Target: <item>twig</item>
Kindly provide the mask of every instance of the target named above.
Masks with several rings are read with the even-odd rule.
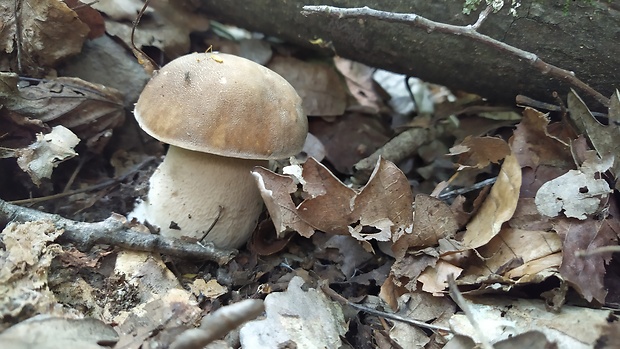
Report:
[[[616,245],[612,246],[607,246],[590,249],[583,251],[585,250],[576,251],[575,254],[576,257],[580,257],[582,258],[598,254],[609,253],[619,253],[620,251],[620,246]]]
[[[156,159],[155,157],[148,157],[142,162],[129,169],[126,173],[122,175],[117,178],[113,178],[97,184],[87,187],[55,194],[47,196],[41,197],[9,201],[9,203],[18,205],[25,204],[29,204],[42,202],[60,198],[70,196],[76,194],[102,189],[107,187],[124,181],[128,177],[134,174],[148,164]]]
[[[213,313],[205,316],[202,320],[200,328],[192,329],[186,331],[179,335],[170,345],[170,349],[196,349],[203,348],[208,344],[219,338],[223,337],[230,332],[245,322],[254,319],[263,313],[265,309],[263,301],[256,299],[248,299],[219,309]]]
[[[429,20],[416,14],[404,14],[375,10],[368,7],[358,8],[342,8],[322,5],[320,6],[303,6],[302,15],[323,14],[334,17],[352,19],[366,19],[371,18],[394,23],[403,23],[413,27],[421,28],[429,32],[434,31],[466,38],[491,47],[501,52],[511,55],[528,62],[543,74],[547,74],[557,79],[565,82],[585,92],[594,98],[603,105],[609,107],[610,100],[577,78],[574,73],[560,68],[545,62],[533,53],[522,50],[490,37],[476,32],[475,25],[463,26],[457,26]]]
[[[407,318],[391,313],[380,311],[357,304],[350,301],[333,290],[326,283],[321,286],[322,291],[331,298],[341,303],[346,304],[358,310],[371,314],[379,316],[384,318],[402,322],[415,326],[428,329],[435,331],[442,331],[448,333],[452,333],[452,330],[446,327],[429,324],[424,322]]]
[[[381,157],[392,162],[397,163],[407,158],[416,152],[418,148],[429,141],[432,137],[433,131],[425,128],[413,128],[403,132],[392,139],[368,157],[357,162],[353,167],[355,170],[354,178],[361,182],[368,180],[380,156]]]
[[[144,233],[130,226],[124,216],[115,214],[103,221],[94,223],[78,222],[62,217],[60,215],[41,212],[36,210],[11,204],[0,199],[0,221],[12,221],[23,222],[43,220],[52,222],[57,228],[64,230],[61,238],[74,243],[82,251],[90,249],[96,244],[107,244],[133,250],[162,253],[167,255],[186,259],[209,260],[214,261],[221,265],[228,263],[236,254],[236,250],[225,250],[219,249],[209,242],[202,244]]]
[[[495,183],[498,177],[494,177],[475,183],[471,186],[457,189],[442,193],[438,195],[438,199],[445,199],[449,197],[460,195],[465,193],[480,189],[488,185]]]
[[[481,342],[482,348],[487,349],[493,349],[493,345],[489,342],[484,333],[480,327],[474,316],[468,303],[459,291],[454,278],[454,274],[449,274],[448,277],[449,293],[452,299],[461,309],[465,314],[470,323],[474,329],[477,333],[478,337]]]
[[[493,7],[489,5],[480,13],[478,19],[474,24],[470,26],[473,30],[477,31],[485,20],[487,19],[489,14],[493,11]]]

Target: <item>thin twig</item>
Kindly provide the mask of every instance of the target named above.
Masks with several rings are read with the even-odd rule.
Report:
[[[522,50],[485,35],[478,33],[472,25],[466,26],[457,26],[429,20],[416,14],[406,14],[375,10],[368,7],[358,8],[342,8],[322,5],[320,6],[303,6],[302,15],[321,14],[339,18],[356,19],[367,19],[371,18],[393,23],[403,23],[413,27],[421,28],[429,32],[434,31],[466,38],[491,47],[501,52],[514,56],[527,62],[532,66],[536,68],[543,74],[547,74],[570,85],[583,91],[594,98],[603,105],[609,107],[610,100],[576,77],[574,73],[560,68],[545,62],[533,53]]]
[[[474,329],[477,333],[478,337],[481,342],[482,348],[487,349],[493,349],[493,345],[489,342],[481,328],[475,318],[472,312],[469,304],[462,295],[458,289],[453,274],[449,274],[448,277],[449,293],[452,299],[461,309],[465,314],[470,323]]]
[[[193,242],[144,233],[129,223],[124,216],[115,214],[103,221],[93,223],[79,222],[64,218],[59,215],[47,213],[11,204],[0,199],[0,222],[24,222],[45,220],[52,222],[56,228],[64,230],[61,238],[74,243],[82,251],[88,250],[96,244],[106,244],[134,250],[160,253],[179,258],[214,261],[221,265],[228,263],[236,254],[236,250],[225,250],[217,248],[210,242],[200,244]]]
[[[477,31],[485,20],[487,19],[489,14],[493,11],[493,7],[489,5],[480,13],[478,19],[474,24],[470,26],[473,30]]]
[[[616,245],[614,246],[607,246],[590,249],[583,251],[585,250],[576,251],[575,254],[576,257],[581,257],[581,258],[590,256],[598,254],[609,253],[619,253],[620,251],[620,246]]]
[[[136,165],[130,169],[124,174],[116,178],[113,178],[97,184],[87,187],[46,196],[42,197],[33,198],[9,201],[9,203],[18,205],[27,204],[38,203],[69,196],[81,193],[86,192],[102,189],[112,185],[120,183],[130,176],[134,174],[145,166],[156,159],[155,157],[148,157],[142,162]]]
[[[415,320],[407,318],[391,313],[380,311],[357,304],[350,301],[333,290],[326,283],[321,286],[322,291],[331,298],[341,303],[346,304],[358,310],[371,314],[396,321],[398,321],[409,324],[413,326],[429,329],[435,331],[442,331],[448,333],[452,333],[452,330],[446,327],[429,324],[422,321]]]
[[[498,177],[494,177],[475,183],[471,186],[457,189],[442,193],[438,195],[438,199],[445,199],[449,197],[460,195],[465,193],[480,189],[488,185],[495,183]]]

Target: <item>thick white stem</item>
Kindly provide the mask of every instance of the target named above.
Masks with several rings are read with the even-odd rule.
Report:
[[[171,146],[164,160],[150,179],[150,187],[147,200],[143,205],[146,221],[159,227],[162,235],[170,237],[186,237],[200,239],[214,222],[217,221],[207,236],[206,241],[211,241],[217,246],[223,248],[238,248],[248,240],[255,227],[263,206],[262,198],[250,172],[255,165],[266,166],[267,161],[230,158],[187,150],[175,146]]]

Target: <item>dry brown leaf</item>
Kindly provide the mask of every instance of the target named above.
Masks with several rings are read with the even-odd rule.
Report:
[[[396,239],[407,232],[411,232],[413,221],[413,213],[412,209],[413,195],[407,178],[397,166],[387,160],[380,158],[373,172],[369,181],[355,199],[355,208],[351,216],[360,221],[349,229],[352,236],[361,241],[373,239],[380,241],[392,241],[392,238]]]
[[[582,257],[576,256],[576,251],[587,251],[599,247],[616,245],[620,231],[620,224],[616,210],[612,205],[611,210],[613,216],[603,220],[590,219],[582,221],[569,218],[558,219],[553,227],[563,240],[563,258],[560,272],[563,278],[589,302],[594,300],[603,305],[607,292],[603,282],[605,274],[605,266],[611,259],[611,253],[594,254]]]
[[[518,161],[522,167],[530,167],[535,170],[539,165],[547,165],[569,169],[575,166],[567,144],[558,138],[551,135],[548,130],[549,120],[547,115],[530,108],[526,108],[523,112],[523,119],[517,126],[509,142],[514,153]]]
[[[25,75],[41,77],[51,68],[56,66],[62,60],[80,52],[89,31],[88,26],[80,21],[76,13],[67,6],[63,1],[51,0],[24,0],[19,2],[20,6],[15,5],[14,1],[3,2],[0,7],[0,51],[10,54],[10,66],[0,66],[5,71],[14,71],[16,67]]]
[[[149,5],[147,15],[143,16],[135,32],[134,40],[137,47],[152,46],[157,47],[165,53],[167,57],[174,58],[187,53],[190,49],[190,33],[196,31],[206,31],[209,27],[209,22],[204,15],[196,12],[196,6],[190,1],[152,1]],[[96,9],[106,14],[109,18],[106,22],[106,31],[113,36],[117,36],[130,47],[132,24],[143,5],[142,1],[128,0],[101,0],[91,6]]]
[[[112,135],[112,128],[119,126],[124,122],[125,115],[122,94],[117,90],[98,84],[87,82],[78,78],[71,78],[63,77],[45,81],[38,84],[25,87],[17,88],[17,74],[7,73],[0,75],[0,103],[5,106],[0,113],[4,114],[11,112],[30,120],[35,120],[51,126],[61,125],[71,130],[81,139],[86,141],[88,146],[94,151],[101,150]]]
[[[498,234],[503,223],[507,221],[512,217],[517,205],[521,183],[521,168],[515,156],[510,154],[505,159],[497,178],[496,182],[493,186],[489,195],[483,203],[481,207],[469,223],[462,239],[462,244],[469,248],[477,248],[484,245],[489,242],[492,238]]]
[[[612,156],[615,160],[611,170],[617,178],[620,174],[620,148],[617,141],[620,137],[620,129],[616,126],[620,121],[620,93],[617,89],[610,99],[609,114],[608,112],[609,121],[609,125],[603,125],[595,119],[587,107],[573,89],[568,96],[567,102],[571,120],[580,132],[586,135],[598,153],[600,157]],[[620,188],[620,180],[616,185],[616,189]]]
[[[267,67],[284,77],[295,89],[301,97],[304,111],[307,115],[314,116],[338,116],[344,113],[346,105],[346,91],[343,81],[333,67],[326,64],[305,62],[291,57],[278,56],[274,56]]]
[[[350,92],[359,104],[361,108],[356,108],[355,110],[370,114],[377,114],[385,107],[382,96],[377,91],[377,86],[373,78],[373,74],[376,69],[365,65],[361,63],[353,61],[338,56],[334,56],[334,62],[335,66],[344,77],[348,88]]]
[[[394,244],[392,249],[397,259],[402,257],[409,248],[422,248],[437,245],[440,239],[453,237],[458,229],[458,224],[454,214],[448,205],[439,199],[423,194],[418,194],[415,198],[415,213],[413,229],[412,233],[402,234]]]
[[[460,144],[450,148],[450,153],[447,155],[459,155],[457,162],[459,165],[458,171],[462,170],[466,168],[474,168],[481,169],[487,166],[491,163],[498,163],[511,153],[510,147],[508,145],[503,139],[494,137],[475,137],[467,136]]]
[[[303,236],[311,236],[314,232],[314,228],[304,221],[298,216],[296,207],[291,198],[291,194],[297,192],[297,186],[294,181],[290,176],[279,175],[262,167],[255,167],[252,172],[257,183],[262,197],[269,212],[279,238],[282,238],[285,233],[289,231],[296,231]]]
[[[433,248],[428,248],[414,253],[410,252],[401,258],[397,259],[392,266],[391,273],[393,283],[397,286],[406,288],[409,291],[415,291],[417,288],[417,281],[421,273],[427,269],[432,269],[436,264],[439,259],[438,253]]]
[[[305,200],[298,206],[297,213],[300,218],[318,230],[331,234],[349,235],[349,231],[348,226],[358,220],[352,216],[356,192],[343,184],[324,166],[312,158],[309,158],[303,166],[302,176],[304,181],[302,184],[304,193],[306,194]],[[301,232],[298,232],[304,236],[309,237]]]
[[[535,231],[529,231],[504,227],[499,234],[486,244],[478,249],[478,254],[481,258],[470,264],[459,280],[460,283],[479,283],[486,277],[493,277],[497,275],[506,275],[516,269],[520,268],[524,265],[557,253],[561,250],[562,243],[560,238],[555,232]],[[553,265],[544,264],[547,267],[556,270],[560,263]],[[530,265],[528,270],[530,273],[534,270],[534,265]],[[521,276],[524,274],[512,273],[513,276]]]
[[[376,117],[355,113],[347,113],[333,122],[329,122],[320,118],[312,118],[309,121],[309,128],[310,132],[320,139],[325,146],[326,150],[326,157],[338,172],[346,174],[353,174],[353,166],[359,161],[369,156],[390,140],[390,132]]]
[[[435,296],[442,296],[448,285],[448,278],[451,274],[456,278],[458,278],[464,269],[440,259],[437,262],[435,266],[425,269],[419,276],[417,280],[423,284],[422,289],[424,291],[432,294]]]

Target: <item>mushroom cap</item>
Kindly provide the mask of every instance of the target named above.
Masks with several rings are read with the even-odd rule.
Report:
[[[157,72],[146,85],[137,102],[134,113],[137,121],[143,130],[158,140],[181,148],[223,156],[250,159],[276,159],[289,157],[301,151],[308,131],[308,123],[301,104],[301,99],[293,87],[281,76],[259,64],[241,57],[220,53],[194,53],[174,59]]]

